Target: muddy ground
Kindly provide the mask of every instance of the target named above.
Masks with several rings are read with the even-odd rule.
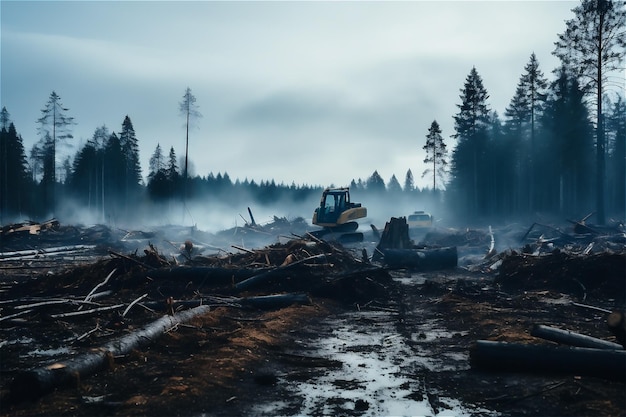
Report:
[[[115,335],[126,334],[165,312],[152,313],[136,308],[123,320],[109,312],[88,319],[52,318],[53,309],[23,321],[18,318],[1,323],[2,339],[24,341],[0,345],[1,394],[0,413],[4,416],[53,415],[102,416],[133,415],[168,416],[301,415],[393,415],[626,416],[625,382],[565,373],[560,374],[495,372],[471,369],[468,352],[476,339],[550,344],[529,334],[535,324],[544,324],[615,342],[606,325],[606,313],[580,305],[589,305],[608,310],[625,308],[624,255],[592,258],[587,271],[572,259],[560,259],[562,275],[555,272],[552,262],[538,267],[520,252],[509,254],[499,268],[461,266],[440,271],[374,270],[339,285],[307,287],[308,302],[268,310],[218,303],[207,313],[169,330],[151,345],[112,359],[109,368],[35,399],[16,399],[11,394],[11,381],[26,368],[54,362],[55,357],[28,352],[29,341],[50,338],[51,329],[75,351],[93,349]],[[165,282],[146,281],[139,264],[109,256],[68,273],[49,276],[39,273],[3,286],[2,301],[35,295],[86,294],[109,273],[114,261],[129,269],[117,292],[127,305],[144,291],[155,299],[167,294]],[[293,284],[272,287],[273,293],[303,289]],[[154,262],[154,252],[136,258],[143,263]],[[341,248],[340,261],[350,264]],[[180,282],[169,285],[177,291],[182,287]],[[602,272],[603,278],[593,277],[593,270]],[[10,274],[4,271],[3,281],[10,280]],[[351,252],[358,259],[360,248]],[[95,327],[99,330],[80,338]],[[216,291],[226,297],[232,294]]]

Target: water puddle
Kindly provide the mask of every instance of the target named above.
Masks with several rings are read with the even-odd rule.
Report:
[[[420,369],[436,368],[436,363],[426,356],[416,355],[415,349],[405,343],[404,338],[396,332],[390,312],[361,312],[347,313],[326,323],[333,329],[331,335],[309,343],[307,347],[312,350],[312,355],[339,361],[344,365],[337,369],[327,369],[320,375],[295,384],[284,381],[292,398],[301,400],[297,414],[286,414],[295,407],[283,401],[261,404],[251,412],[255,415],[344,415],[376,416],[387,415],[401,416],[408,415],[433,416],[473,416],[478,410],[465,408],[459,401],[451,398],[439,397],[435,408],[429,403]],[[423,331],[431,341],[445,334]],[[451,359],[465,360],[468,358],[452,355]],[[488,410],[479,410],[480,414],[489,414]]]

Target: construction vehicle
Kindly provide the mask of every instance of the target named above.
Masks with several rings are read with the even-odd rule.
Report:
[[[313,236],[320,237],[330,234],[330,237],[345,243],[359,241],[363,241],[363,234],[355,232],[358,228],[358,223],[354,220],[367,217],[367,209],[359,203],[354,203],[350,201],[350,196],[349,187],[343,188],[327,188],[323,191],[319,207],[316,208],[313,215],[312,223],[324,229],[313,232]]]
[[[410,229],[427,229],[433,226],[433,216],[429,213],[422,211],[416,211],[409,215],[407,219],[407,223]]]

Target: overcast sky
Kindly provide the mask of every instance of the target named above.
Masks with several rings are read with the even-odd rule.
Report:
[[[488,90],[490,107],[502,116],[533,51],[548,79],[559,62],[551,54],[558,34],[563,32],[577,1],[476,1],[336,2],[98,1],[1,1],[1,105],[7,108],[28,152],[38,138],[36,121],[54,89],[75,120],[73,148],[64,151],[72,155],[103,125],[118,133],[125,115],[131,117],[139,142],[142,168],[147,175],[148,161],[159,142],[166,155],[172,145],[179,157],[185,154],[184,118],[179,114],[179,105],[186,88],[190,87],[203,116],[190,132],[190,161],[196,174],[203,176],[227,172],[233,181],[238,178],[313,185],[348,185],[352,179],[367,179],[376,169],[387,183],[394,173],[402,185],[407,171],[411,169],[418,185],[430,184],[430,179],[422,180],[425,137],[433,120],[437,120],[450,149],[453,145],[453,118],[466,77],[474,65]]]

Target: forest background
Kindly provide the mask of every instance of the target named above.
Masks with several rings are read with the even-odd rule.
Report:
[[[277,215],[310,217],[325,186],[350,186],[354,200],[361,201],[380,217],[407,215],[418,208],[432,211],[437,218],[458,222],[510,221],[554,216],[580,218],[595,212],[597,223],[623,218],[626,206],[626,112],[624,58],[626,51],[626,3],[622,1],[584,0],[573,10],[563,32],[556,37],[554,53],[561,63],[546,76],[533,52],[530,56],[503,116],[490,108],[488,91],[476,66],[471,69],[460,89],[458,112],[453,116],[455,132],[448,138],[443,136],[437,120],[424,127],[423,139],[416,138],[415,149],[424,149],[426,156],[421,167],[408,168],[402,176],[383,179],[374,165],[370,177],[353,179],[350,184],[284,184],[270,178],[233,180],[228,172],[199,174],[190,169],[193,164],[193,123],[201,114],[191,87],[186,89],[178,105],[185,124],[186,145],[184,156],[177,155],[172,145],[160,144],[154,150],[144,179],[139,157],[140,139],[128,114],[116,132],[103,125],[95,128],[92,138],[72,155],[61,156],[59,149],[72,139],[73,116],[55,90],[51,92],[37,121],[39,140],[27,153],[17,127],[12,122],[9,109],[3,107],[0,116],[0,225],[26,218],[41,219],[55,217],[68,222],[101,222],[113,224],[201,223],[204,217],[227,217],[213,225],[230,226],[245,206],[255,206]],[[415,174],[428,180],[428,186],[417,188]],[[321,157],[318,169],[332,170]]]

